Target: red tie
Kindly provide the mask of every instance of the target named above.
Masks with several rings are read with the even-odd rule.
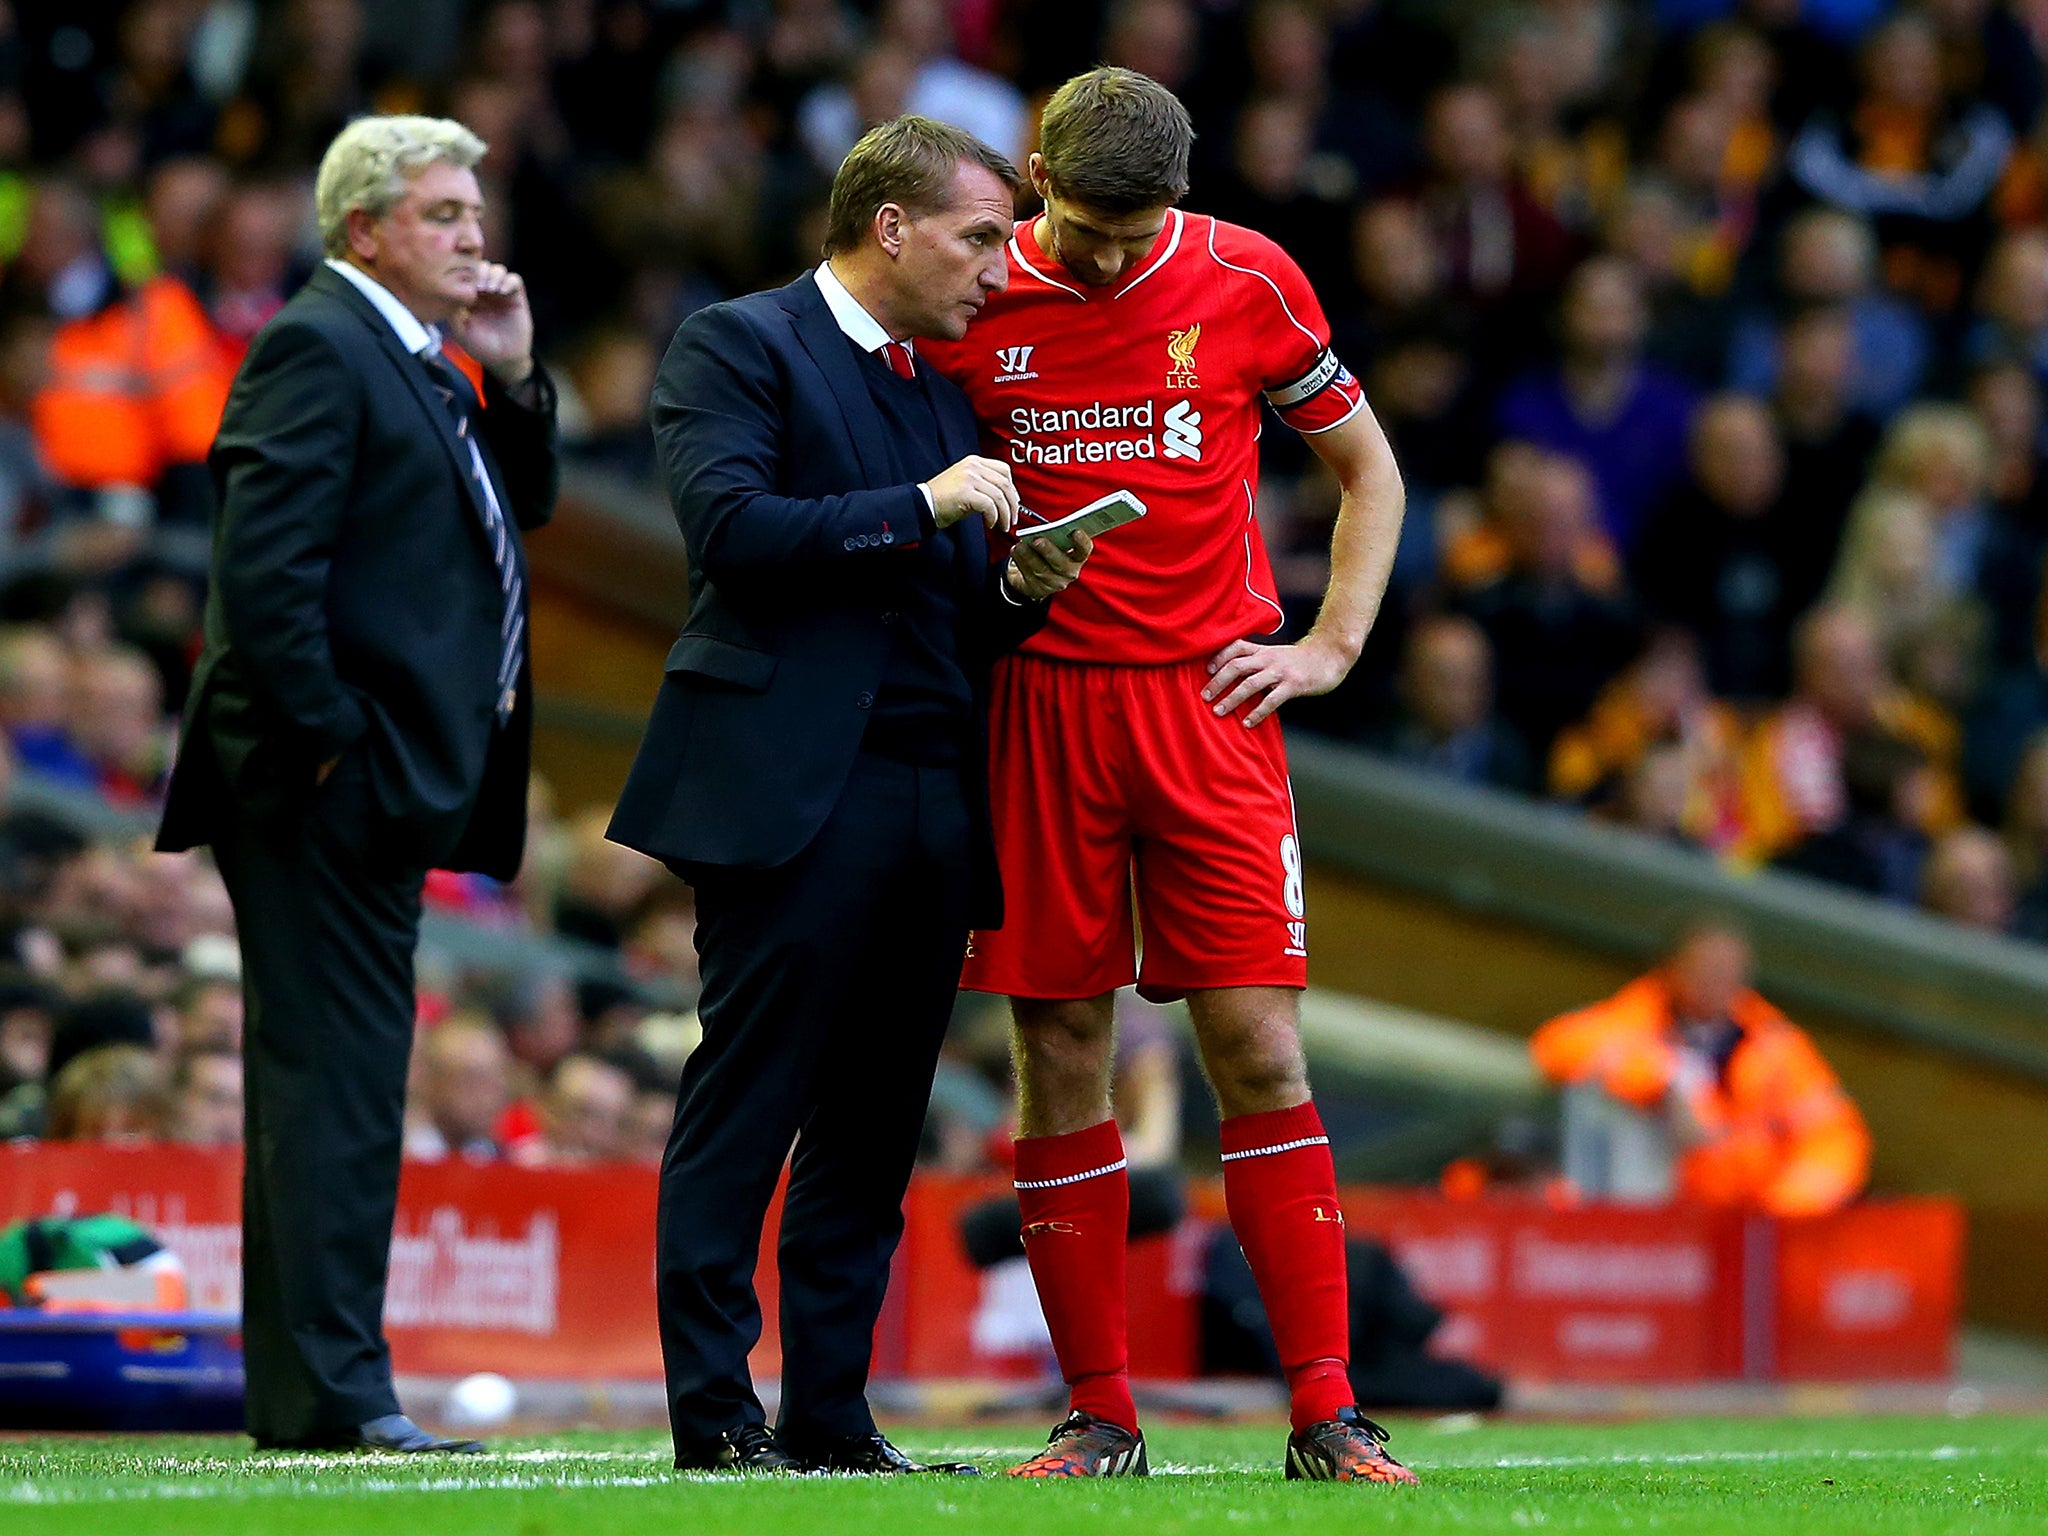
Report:
[[[914,359],[910,349],[906,343],[890,341],[875,349],[878,356],[900,377],[907,380],[915,377]]]

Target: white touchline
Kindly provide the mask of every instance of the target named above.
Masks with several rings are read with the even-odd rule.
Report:
[[[359,1495],[457,1492],[636,1489],[675,1483],[740,1488],[759,1483],[715,1472],[517,1472],[478,1476],[434,1475],[411,1480],[388,1476],[341,1476],[323,1481],[266,1478],[264,1472],[320,1468],[349,1473],[375,1465],[353,1455],[281,1457],[136,1458],[159,1475],[230,1474],[217,1483],[162,1483],[110,1487],[50,1486],[30,1479],[0,1484],[0,1505],[92,1505],[154,1500],[311,1499]],[[1810,1448],[1592,1455],[1459,1457],[1413,1456],[1410,1464],[1422,1470],[1517,1470],[1790,1462],[1951,1461],[2022,1448],[2048,1457],[2048,1447],[2011,1448],[1941,1446],[1930,1448]],[[665,1463],[667,1452],[530,1450],[465,1458],[470,1465]],[[1161,1463],[1153,1467],[1154,1476],[1207,1476],[1268,1470],[1262,1467]],[[1029,1454],[1031,1446],[944,1448],[952,1454],[997,1457]]]
[[[1793,1448],[1750,1451],[1718,1451],[1547,1456],[1413,1457],[1410,1464],[1422,1468],[1495,1469],[1537,1469],[1606,1466],[1672,1466],[1723,1463],[1734,1464],[1805,1460],[1836,1460],[1859,1461],[1902,1460],[1947,1461],[1986,1454],[1986,1448],[1943,1446],[1932,1448],[1857,1449],[1853,1448]]]

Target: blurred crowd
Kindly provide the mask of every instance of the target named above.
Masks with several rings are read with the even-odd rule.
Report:
[[[419,1044],[413,1056],[405,1152],[415,1158],[507,1159],[530,1167],[658,1159],[667,1135],[682,1065],[699,1032],[688,1005],[694,919],[689,890],[659,865],[603,839],[604,817],[556,818],[538,782],[531,799],[529,864],[515,887],[446,874],[431,877],[428,909],[464,920],[461,933],[526,940],[481,948],[428,933],[420,954]],[[0,818],[0,1139],[230,1145],[241,1141],[243,1002],[231,909],[219,877],[202,857],[150,853],[146,831],[111,827],[89,836],[65,807],[22,806],[18,800]]]
[[[196,646],[211,503],[202,460],[240,354],[318,259],[309,181],[331,134],[366,109],[445,112],[483,135],[490,246],[527,276],[575,460],[626,478],[655,474],[644,406],[662,346],[693,307],[784,279],[815,259],[831,170],[865,126],[909,109],[948,118],[1021,158],[1049,89],[1102,58],[1146,71],[1183,95],[1199,128],[1192,206],[1264,230],[1306,268],[1404,466],[1410,511],[1383,622],[1342,690],[1292,707],[1295,722],[1469,783],[1549,798],[1741,867],[1781,866],[1985,929],[2048,938],[2048,419],[2048,121],[2043,116],[2048,0],[278,0],[0,0],[0,770],[146,821],[160,789]],[[88,837],[19,799],[1,820],[0,1131],[215,1138],[233,1122],[235,1013],[226,902],[203,863],[145,858],[128,835]],[[531,869],[515,889],[436,876],[432,905],[513,932],[566,935],[611,954],[626,982],[479,975],[428,956],[412,1150],[561,1161],[654,1151],[688,1028],[630,980],[691,974],[687,889],[601,838],[602,817],[562,821],[536,785]],[[1268,431],[1260,512],[1293,621],[1305,625],[1324,586],[1335,487],[1297,438]]]

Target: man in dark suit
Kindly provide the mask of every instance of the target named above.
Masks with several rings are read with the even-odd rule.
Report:
[[[985,779],[985,696],[991,660],[1032,633],[1082,561],[1034,539],[992,565],[986,533],[1014,528],[1019,508],[1007,465],[975,456],[976,428],[963,395],[917,361],[911,337],[961,337],[974,311],[1003,284],[1016,174],[1003,157],[963,132],[913,116],[880,126],[856,145],[834,179],[824,265],[785,288],[698,311],[681,327],[657,378],[651,414],[689,556],[692,606],[610,831],[613,838],[667,861],[697,889],[703,1040],[689,1062],[662,1173],[658,1242],[659,1308],[678,1466],[878,1472],[974,1470],[914,1465],[877,1432],[864,1395],[873,1341],[926,1105],[970,930],[1001,921]],[[794,1142],[779,1248],[784,1392],[772,1434],[746,1368],[761,1325],[752,1279],[765,1211]]]
[[[517,530],[546,522],[556,491],[553,389],[532,360],[532,326],[521,279],[483,259],[476,165],[485,145],[459,123],[416,117],[367,117],[344,129],[323,158],[315,192],[328,261],[256,339],[236,379],[209,463],[219,504],[204,639],[158,845],[168,852],[210,842],[234,904],[245,970],[247,1090],[243,1295],[248,1427],[260,1446],[360,1446],[403,1451],[481,1449],[425,1435],[399,1413],[381,1317],[399,1174],[404,1090],[415,1015],[413,964],[425,872],[439,866],[510,878],[522,856],[530,732],[525,573]],[[440,354],[442,327],[486,369],[483,400]]]

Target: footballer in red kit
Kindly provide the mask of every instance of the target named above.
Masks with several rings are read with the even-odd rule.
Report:
[[[924,354],[965,391],[982,427],[984,452],[1009,464],[1024,508],[1017,535],[1122,489],[1144,502],[1147,514],[1097,536],[1085,581],[1064,593],[1043,629],[997,668],[991,702],[991,800],[1010,918],[1003,930],[975,934],[962,985],[1012,998],[1020,1092],[1016,1171],[1026,1250],[1071,1397],[1071,1414],[1017,1476],[1143,1475],[1148,1457],[1129,1388],[1124,1287],[1128,1180],[1109,1097],[1115,989],[1133,982],[1155,1001],[1185,997],[1222,1117],[1226,1203],[1270,1317],[1293,1401],[1288,1476],[1385,1484],[1415,1481],[1352,1401],[1343,1228],[1329,1146],[1309,1091],[1296,1020],[1308,949],[1303,877],[1277,708],[1288,699],[1334,689],[1355,662],[1383,595],[1400,527],[1403,494],[1391,452],[1354,378],[1333,353],[1322,308],[1294,261],[1266,236],[1179,209],[1193,134],[1185,109],[1162,85],[1126,69],[1100,68],[1067,82],[1048,102],[1029,174],[1046,212],[1018,227],[1009,246],[1009,279],[959,341],[929,346]],[[1312,445],[1342,486],[1326,599],[1310,632],[1290,644],[1255,515],[1262,400]]]

